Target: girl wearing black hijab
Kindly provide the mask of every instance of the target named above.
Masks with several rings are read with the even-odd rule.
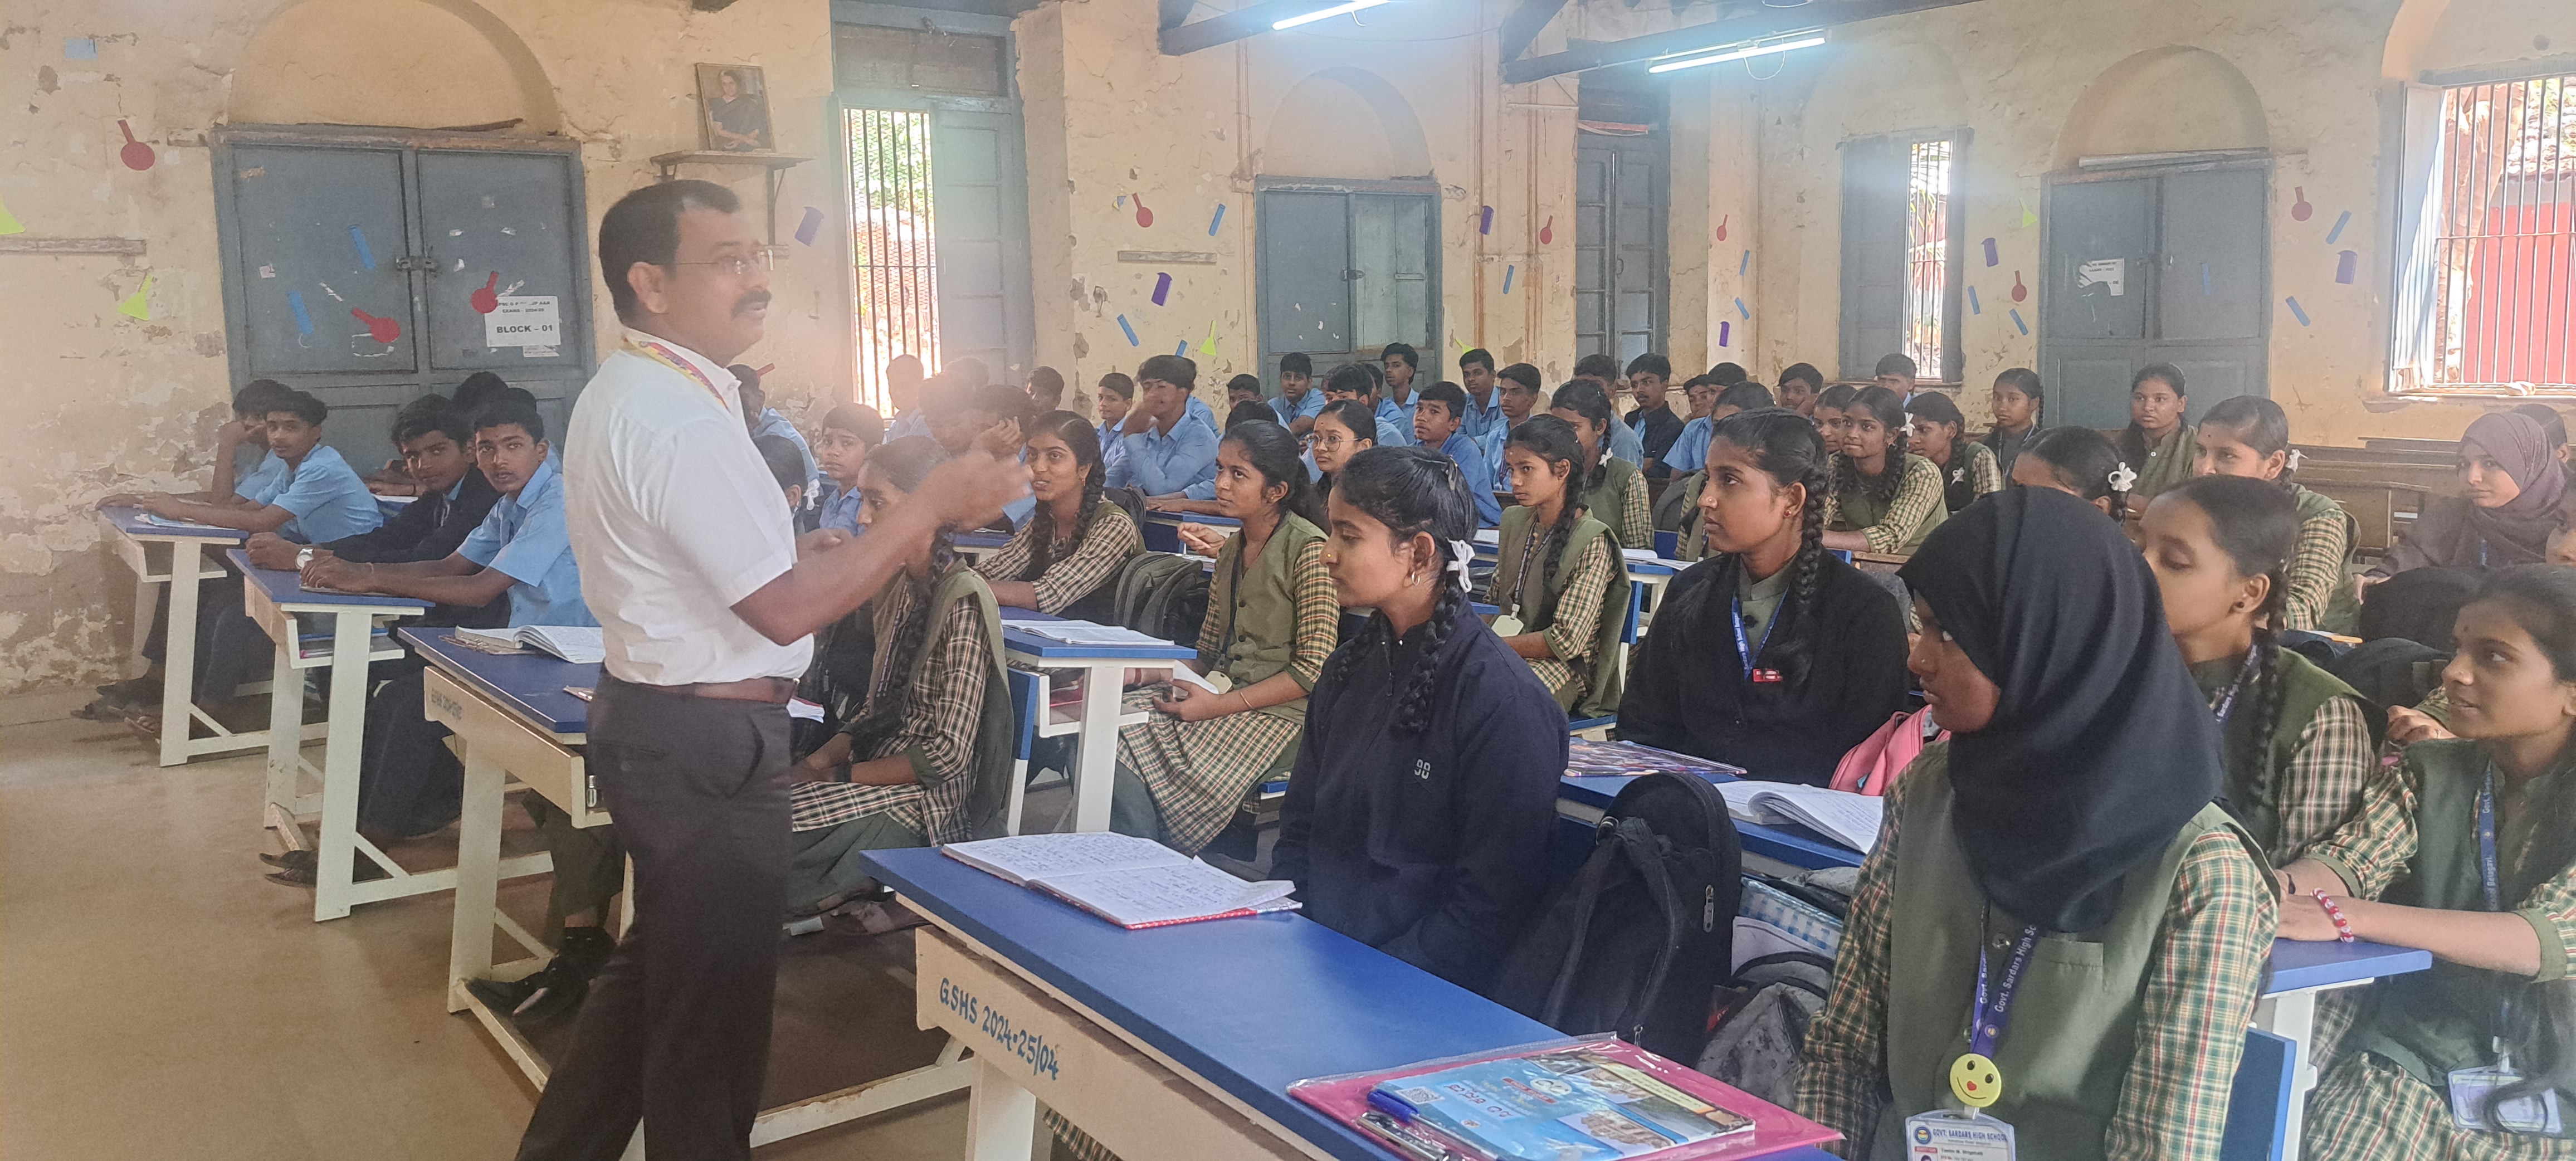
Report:
[[[1828,1001],[1809,1030],[1798,1110],[1844,1133],[1846,1157],[1895,1160],[1915,1141],[2012,1124],[2021,1158],[2216,1159],[2232,1084],[2278,914],[2261,851],[2216,803],[2224,773],[2213,720],[2168,634],[2154,576],[2118,528],[2081,500],[2049,489],[2019,488],[1988,497],[1937,529],[1902,570],[1923,629],[1907,661],[1952,739],[1929,747],[1895,786],[1883,831],[1861,874]]]

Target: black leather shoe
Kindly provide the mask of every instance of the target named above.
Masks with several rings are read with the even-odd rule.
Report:
[[[534,1022],[553,1019],[574,1011],[586,996],[588,986],[614,950],[614,943],[603,929],[592,927],[566,927],[561,950],[544,968],[518,981],[471,980],[467,984],[469,991],[495,1011],[516,1020]]]

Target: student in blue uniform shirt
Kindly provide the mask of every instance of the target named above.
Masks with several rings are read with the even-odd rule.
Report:
[[[1415,434],[1418,446],[1434,449],[1457,464],[1467,485],[1481,528],[1498,526],[1502,509],[1496,498],[1494,470],[1474,440],[1462,430],[1462,414],[1469,404],[1463,388],[1444,381],[1425,388],[1420,392],[1414,414]]]
[[[1146,497],[1148,510],[1221,515],[1226,515],[1226,506],[1215,497],[1215,480],[1211,479],[1192,484],[1177,494]],[[1276,422],[1275,414],[1266,400],[1255,398],[1236,403],[1227,416],[1226,426],[1229,431],[1243,423],[1253,421]],[[1311,480],[1317,475],[1311,450],[1303,457]],[[1242,380],[1250,376],[1237,376]]]
[[[919,404],[927,377],[920,358],[908,354],[897,356],[886,365],[888,402],[895,410],[895,414],[882,438],[887,441],[913,435],[928,435],[927,420]]]
[[[864,405],[844,405],[833,408],[826,416],[813,446],[823,482],[815,506],[817,527],[833,529],[855,536],[859,534],[858,509],[862,499],[856,485],[868,455],[880,442],[884,426],[874,410]]]
[[[1415,404],[1418,391],[1416,382],[1419,371],[1419,353],[1411,344],[1389,343],[1382,351],[1380,361],[1384,376],[1381,395],[1396,406],[1409,420]]]
[[[1718,385],[1712,375],[1694,381],[1689,393],[1699,417],[1689,421],[1666,454],[1665,461],[1673,470],[1677,483],[1682,475],[1699,471],[1706,466],[1706,457],[1716,424],[1735,414],[1775,407],[1771,392],[1761,384],[1748,382]],[[1705,408],[1698,404],[1704,391],[1709,397]]]
[[[1312,366],[1310,357],[1302,352],[1292,352],[1282,356],[1280,363],[1280,396],[1267,401],[1277,421],[1302,438],[1311,431],[1315,418],[1328,402],[1312,382]]]
[[[1384,446],[1405,446],[1413,443],[1411,422],[1413,402],[1409,385],[1404,399],[1395,398],[1394,377],[1385,370],[1385,363],[1405,367],[1410,367],[1401,354],[1389,354],[1384,364],[1376,362],[1362,364],[1372,379],[1371,393],[1377,407]],[[1408,353],[1412,349],[1402,344],[1390,344],[1389,351],[1399,348]]]
[[[1379,446],[1409,446],[1412,442],[1410,416],[1379,397],[1379,371],[1370,364],[1346,363],[1336,369],[1327,377],[1324,388],[1327,404],[1355,399],[1372,408],[1379,429]]]
[[[805,484],[803,493],[809,500],[820,493],[819,467],[810,446],[801,432],[775,409],[768,406],[759,373],[746,365],[736,364],[727,368],[737,376],[739,395],[748,430],[754,436],[775,436],[786,440],[793,445],[802,460]]]
[[[248,492],[255,486],[253,480],[285,472],[285,465],[269,450],[265,429],[266,414],[293,392],[275,380],[257,379],[245,385],[234,397],[235,419],[218,428],[213,481],[203,498],[215,499]]]
[[[374,497],[338,451],[320,443],[329,408],[308,393],[290,392],[269,411],[264,424],[272,455],[283,465],[283,472],[257,474],[242,483],[237,495],[207,502],[168,495],[110,498],[109,503],[127,501],[159,516],[251,532],[272,532],[297,543],[316,543],[358,535],[378,527],[384,519]]]
[[[1205,426],[1185,419],[1196,366],[1180,356],[1158,355],[1146,359],[1137,371],[1135,410],[1124,425],[1123,454],[1109,472],[1108,487],[1135,487],[1150,496],[1172,495],[1215,476],[1219,438],[1212,418]]]
[[[1488,464],[1495,467],[1497,481],[1503,477],[1504,453],[1511,431],[1537,412],[1539,403],[1545,394],[1540,371],[1533,364],[1517,363],[1502,368],[1496,375],[1497,383],[1495,394],[1501,412],[1492,427],[1477,437]]]
[[[1375,609],[1365,629],[1335,652],[1312,688],[1270,874],[1296,884],[1306,917],[1469,989],[1483,989],[1536,912],[1548,881],[1546,850],[1568,749],[1564,715],[1521,660],[1470,610],[1467,593],[1473,506],[1468,484],[1453,462],[1423,448],[1375,448],[1356,455],[1340,470],[1329,502],[1324,561],[1342,605]]]
[[[1606,398],[1615,398],[1625,385],[1617,361],[1608,355],[1594,354],[1578,359],[1572,379],[1590,380],[1601,388]],[[1616,422],[1615,415],[1609,431],[1608,455],[1642,468],[1647,459],[1641,434],[1626,422]]]
[[[753,435],[752,440],[755,448],[781,489],[792,516],[793,526],[798,535],[819,530],[819,514],[807,505],[806,482],[802,475],[802,462],[795,445],[782,437],[771,435]]]
[[[1467,350],[1460,358],[1460,371],[1464,393],[1467,397],[1467,408],[1462,418],[1461,430],[1482,445],[1490,432],[1505,425],[1501,401],[1500,384],[1493,355],[1481,348]]]
[[[1123,424],[1132,411],[1135,394],[1135,382],[1124,373],[1110,372],[1099,379],[1095,395],[1095,406],[1099,419],[1096,429],[1102,450],[1104,470],[1114,470],[1124,459]]]

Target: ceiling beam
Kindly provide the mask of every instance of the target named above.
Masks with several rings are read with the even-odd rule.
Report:
[[[1158,30],[1170,29],[1184,24],[1197,0],[1158,0]]]
[[[1261,0],[1240,9],[1190,23],[1162,29],[1159,35],[1161,51],[1166,55],[1182,55],[1271,31],[1274,22],[1332,6],[1333,0]]]
[[[1566,0],[1523,0],[1505,18],[1499,30],[1500,58],[1506,64],[1518,60],[1545,27],[1564,6]]]
[[[1525,60],[1504,59],[1503,72],[1506,83],[1524,84],[1563,74],[1638,62],[1699,49],[1774,37],[1790,32],[1842,26],[1873,18],[1950,6],[1974,0],[1811,0],[1807,4],[1786,8],[1763,7],[1741,16],[1726,17],[1665,32],[1608,42],[1574,41],[1563,51]]]

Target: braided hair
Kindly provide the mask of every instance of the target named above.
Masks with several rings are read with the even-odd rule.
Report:
[[[1835,494],[1857,484],[1865,495],[1882,504],[1892,502],[1901,486],[1909,452],[1905,428],[1908,421],[1903,397],[1889,388],[1873,385],[1856,391],[1846,410],[1865,411],[1888,431],[1890,441],[1877,476],[1862,478],[1854,459],[1846,453],[1836,453],[1832,462],[1830,487]]]
[[[1476,526],[1475,509],[1465,478],[1455,462],[1433,450],[1414,446],[1376,447],[1353,456],[1339,475],[1338,493],[1341,503],[1387,526],[1392,543],[1401,543],[1426,533],[1434,541],[1436,600],[1427,628],[1429,634],[1410,673],[1399,680],[1402,691],[1392,726],[1398,734],[1420,735],[1428,725],[1440,654],[1468,600],[1463,588],[1449,579],[1450,570],[1468,563],[1453,559],[1454,545],[1468,541]],[[1392,648],[1394,629],[1383,613],[1373,613],[1364,629],[1342,643],[1328,663],[1325,680],[1341,679],[1365,652]]]
[[[1581,464],[1582,446],[1572,424],[1555,415],[1535,415],[1513,430],[1506,446],[1519,448],[1549,464]],[[1544,544],[1538,550],[1543,585],[1553,588],[1562,550],[1584,511],[1579,483],[1583,472],[1569,471],[1557,518],[1549,528]],[[1496,604],[1513,595],[1498,590],[1489,593]],[[1525,553],[1518,570],[1525,575],[1531,564]],[[1490,583],[1498,586],[1502,581],[1498,572]],[[1567,386],[1591,387],[1590,383],[1578,382]]]
[[[1744,450],[1778,488],[1802,485],[1806,493],[1800,517],[1800,547],[1791,561],[1792,588],[1777,617],[1817,618],[1828,553],[1822,543],[1831,460],[1819,433],[1807,418],[1787,408],[1766,408],[1737,413],[1715,424],[1711,438]],[[1792,681],[1803,679],[1812,659],[1814,634],[1793,632],[1769,649],[1776,668]],[[1711,586],[1701,585],[1703,597]]]
[[[1030,439],[1045,435],[1059,439],[1070,448],[1083,479],[1081,499],[1067,548],[1068,555],[1078,551],[1089,530],[1092,515],[1100,505],[1106,477],[1097,430],[1087,419],[1070,411],[1056,410],[1036,417],[1028,434]],[[1058,536],[1052,504],[1040,503],[1032,516],[1030,561],[1019,580],[1033,582],[1041,578],[1055,560],[1055,546]]]
[[[1228,428],[1222,443],[1234,445],[1263,479],[1263,486],[1285,485],[1287,490],[1276,507],[1281,518],[1294,514],[1320,527],[1325,521],[1321,506],[1305,471],[1297,438],[1274,420],[1248,420]]]
[[[1575,379],[1556,388],[1550,400],[1550,409],[1572,411],[1600,429],[1589,457],[1581,461],[1582,471],[1569,480],[1569,488],[1576,496],[1587,494],[1601,482],[1605,473],[1612,433],[1611,426],[1617,422],[1616,415],[1606,393],[1598,384],[1585,379]]]
[[[2280,673],[2279,625],[2288,589],[2288,564],[2295,546],[2299,523],[2294,500],[2267,480],[2214,475],[2193,478],[2166,493],[2203,511],[2211,522],[2213,537],[2239,576],[2265,576],[2269,582],[2263,605],[2255,612],[2250,683],[2239,692],[2240,699],[2250,699],[2257,761],[2266,741],[2279,726],[2287,689]]]
[[[2041,430],[2019,453],[2046,466],[2060,488],[2088,501],[2109,499],[2115,520],[2126,510],[2127,489],[2112,487],[2112,476],[2126,464],[2110,440],[2093,429],[2074,424]]]
[[[954,549],[955,526],[942,525],[933,536],[923,599],[916,602],[898,631],[895,647],[890,656],[895,663],[872,675],[872,682],[894,681],[897,695],[845,729],[857,743],[865,743],[901,721],[910,709],[908,674],[918,663],[934,619],[927,598],[954,568],[964,567]],[[947,458],[932,437],[909,436],[888,443],[869,457],[862,475],[877,475],[897,490],[910,495],[940,462]]]
[[[1326,405],[1316,416],[1318,423],[1328,416],[1351,433],[1355,440],[1368,443],[1372,448],[1377,445],[1378,428],[1373,407],[1359,399],[1346,399]],[[1319,470],[1316,486],[1319,502],[1327,500],[1334,485],[1334,473]]]
[[[2288,421],[2282,408],[2269,398],[2241,394],[2219,402],[2205,414],[2199,426],[2202,430],[2221,429],[2261,457],[2287,452],[2289,441]],[[2275,480],[2283,491],[2294,489],[2294,470],[2285,455],[2283,468]]]

